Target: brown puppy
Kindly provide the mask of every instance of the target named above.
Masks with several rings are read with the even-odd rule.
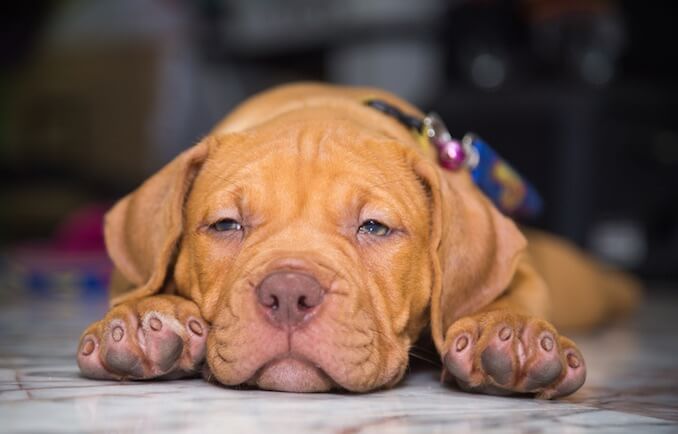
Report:
[[[83,333],[77,358],[85,377],[117,379],[175,378],[194,374],[203,367],[205,375],[227,385],[250,384],[266,389],[289,391],[322,391],[338,388],[362,392],[395,385],[404,375],[410,348],[428,324],[444,365],[444,378],[455,381],[464,389],[492,393],[531,393],[544,398],[568,395],[585,382],[585,361],[573,342],[557,333],[555,326],[587,328],[632,308],[637,298],[636,284],[625,276],[604,270],[561,241],[535,232],[526,237],[483,196],[466,173],[440,170],[432,156],[421,150],[411,133],[394,120],[362,104],[368,98],[379,97],[412,114],[421,114],[416,108],[380,90],[305,84],[279,87],[248,100],[223,121],[207,138],[182,154],[120,202],[107,215],[105,233],[108,249],[117,269],[111,285],[111,311]]]

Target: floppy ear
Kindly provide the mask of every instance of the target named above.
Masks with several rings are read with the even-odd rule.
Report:
[[[501,214],[497,209],[474,184],[468,172],[464,171],[454,172],[443,170],[429,161],[421,160],[416,165],[417,174],[428,184],[431,191],[432,213],[431,253],[434,271],[431,305],[431,324],[434,341],[440,351],[443,344],[446,331],[456,319],[474,312],[491,302],[508,287],[516,270],[519,259],[526,246],[526,240],[513,221]]]
[[[207,157],[210,139],[208,138],[184,152],[143,183],[139,188],[119,201],[105,216],[104,233],[107,250],[117,270],[111,283],[111,306],[130,300],[150,295],[163,290],[169,269],[174,262],[177,244],[183,229],[183,205],[188,192],[198,170]]]

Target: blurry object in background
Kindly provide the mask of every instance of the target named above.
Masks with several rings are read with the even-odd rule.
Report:
[[[612,0],[519,0],[513,1],[487,0],[462,2],[458,7],[451,8],[446,27],[447,37],[453,48],[451,55],[454,64],[466,81],[483,90],[495,90],[511,82],[526,82],[548,69],[547,78],[572,79],[595,86],[609,85],[614,76],[625,44],[626,30],[617,3]]]
[[[112,266],[105,249],[103,238],[103,216],[110,204],[91,204],[78,210],[68,217],[57,229],[51,240],[26,242],[7,248],[0,257],[0,281],[4,283],[3,291],[9,291],[17,295],[28,292],[38,296],[66,298],[78,298],[84,296],[100,296],[106,292]]]
[[[589,243],[591,248],[596,255],[618,265],[622,266],[628,269],[633,268],[638,268],[646,258],[648,253],[647,238],[642,228],[637,221],[611,220],[613,221],[603,221],[593,225],[589,235]]]
[[[674,86],[663,86],[659,83],[621,87],[614,86],[615,92],[607,94],[599,113],[592,132],[596,147],[589,152],[593,179],[589,188],[593,202],[591,218],[587,223],[588,231],[584,244],[602,257],[641,272],[646,276],[657,279],[678,276],[678,170],[678,88]],[[610,224],[617,242],[625,241],[629,252],[611,252],[600,244],[600,230],[609,235]],[[638,261],[632,254],[635,245],[639,247],[642,257]],[[634,261],[625,262],[624,255],[630,256]]]
[[[415,2],[403,0],[331,0],[319,2],[312,0],[291,0],[283,2],[272,2],[268,0],[212,0],[209,2],[218,4],[223,12],[219,21],[219,41],[224,49],[232,53],[262,56],[300,50],[306,50],[315,45],[327,46],[347,41],[358,41],[369,35],[383,34],[402,38],[416,32],[430,34],[430,27],[447,7],[445,0],[422,0]]]
[[[57,229],[54,234],[52,247],[58,250],[66,252],[93,252],[97,253],[105,250],[105,245],[103,235],[103,224],[104,216],[112,204],[90,204],[78,209],[70,215],[67,218]]]
[[[4,169],[1,176],[10,178],[3,180],[0,192],[0,239],[0,246],[4,243],[20,240],[40,238],[49,236],[54,231],[54,225],[75,209],[91,200],[96,195],[91,185],[83,186],[75,182],[62,180],[59,172],[52,172],[42,169],[40,175],[34,175],[27,171],[16,170],[12,171]]]
[[[416,103],[428,102],[443,84],[443,51],[437,46],[436,31],[449,4],[441,0],[421,0],[414,2],[407,0],[332,0],[328,1],[300,0],[273,2],[262,0],[224,0],[216,2],[221,13],[214,24],[218,28],[213,34],[218,35],[219,51],[249,58],[262,58],[323,50],[320,59],[324,58],[325,80],[344,84],[377,86],[391,91]]]
[[[610,0],[524,0],[531,33],[531,44],[537,54],[556,70],[568,71],[582,81],[595,86],[602,86],[610,83],[616,73],[618,62],[625,44],[626,32],[617,2]]]
[[[489,1],[471,1],[463,2],[451,10],[445,26],[445,34],[451,49],[450,55],[454,68],[458,70],[465,81],[480,89],[490,91],[503,87],[510,78],[516,78],[518,65],[520,58],[514,49],[521,44],[519,29],[514,2],[491,0]]]
[[[361,86],[372,86],[386,89],[411,101],[421,103],[433,100],[441,86],[444,78],[442,72],[443,54],[435,45],[434,41],[413,39],[403,40],[389,39],[365,41],[359,43],[347,44],[331,49],[327,55],[327,72],[329,80],[334,83]]]
[[[21,2],[5,2],[0,17],[0,69],[0,78],[4,79],[3,75],[17,64],[24,62],[35,46],[45,22],[53,11],[58,0],[32,2],[29,7],[22,7]]]
[[[45,227],[51,226],[68,212],[94,198],[118,196],[128,191],[186,147],[200,139],[210,121],[200,102],[195,49],[190,46],[188,26],[191,17],[181,2],[149,0],[76,0],[58,3],[36,40],[36,49],[24,57],[27,63],[12,70],[11,87],[6,93],[9,100],[0,154],[4,185],[1,197],[14,205],[0,209],[0,222],[22,230],[1,235],[5,241],[21,238],[33,231],[33,237],[46,234]]]
[[[183,16],[173,2],[161,2],[150,0],[126,0],[114,1],[97,0],[66,2],[51,19],[34,58],[23,75],[16,94],[17,105],[11,133],[9,158],[21,165],[39,164],[60,165],[69,170],[123,188],[131,180],[139,180],[186,146],[185,122],[191,109],[190,79],[181,75],[190,74],[189,50],[183,46],[182,26]]]

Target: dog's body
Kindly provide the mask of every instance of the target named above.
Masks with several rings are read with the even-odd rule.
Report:
[[[363,392],[396,384],[405,373],[410,348],[428,324],[444,365],[444,378],[454,379],[463,389],[491,393],[532,393],[547,398],[571,394],[585,382],[585,361],[572,341],[559,335],[554,327],[589,328],[630,309],[637,302],[637,287],[629,277],[604,269],[565,242],[541,233],[526,231],[528,242],[512,221],[501,215],[473,184],[467,173],[442,171],[409,131],[396,121],[364,105],[365,99],[378,97],[409,113],[422,115],[416,108],[380,90],[305,84],[279,87],[248,100],[217,126],[207,138],[178,157],[114,207],[106,218],[106,241],[116,269],[111,286],[112,308],[104,319],[87,328],[82,338],[77,361],[84,375],[95,378],[174,378],[194,374],[204,361],[206,375],[228,385],[249,384],[272,390],[321,391],[336,388]]]

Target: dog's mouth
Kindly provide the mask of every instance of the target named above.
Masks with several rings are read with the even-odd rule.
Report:
[[[286,355],[270,361],[260,368],[257,372],[248,382],[251,385],[267,390],[290,392],[320,392],[327,391],[334,388],[336,384],[319,366],[304,358],[292,355]]]

